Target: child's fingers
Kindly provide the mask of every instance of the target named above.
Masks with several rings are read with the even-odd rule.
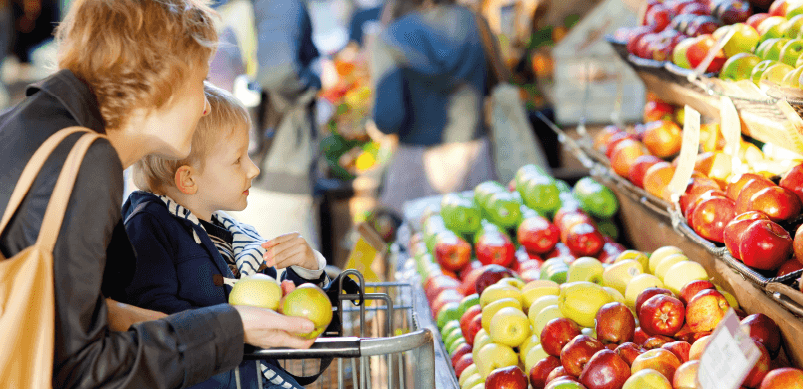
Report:
[[[277,266],[278,262],[277,257],[287,251],[293,249],[298,246],[294,243],[296,241],[287,241],[289,242],[284,242],[268,249],[263,256],[263,258],[269,266]]]
[[[273,265],[277,268],[285,268],[289,266],[298,264],[303,263],[303,261],[299,261],[299,257],[303,258],[303,255],[306,250],[306,248],[302,246],[297,246],[291,249],[286,250],[274,257],[275,265]]]
[[[299,237],[301,235],[297,232],[292,232],[277,237],[269,241],[262,243],[261,246],[266,249],[270,249],[270,248],[282,243],[287,242]]]

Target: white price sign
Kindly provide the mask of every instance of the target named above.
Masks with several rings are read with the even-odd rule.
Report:
[[[699,148],[700,128],[700,113],[686,104],[685,109],[684,124],[681,149],[679,158],[679,162],[674,174],[667,188],[671,194],[672,201],[677,202],[680,196],[685,192],[693,172]]]
[[[729,310],[725,317],[719,324],[714,333],[701,358],[697,378],[698,383],[702,389],[738,389],[755,364],[759,357],[760,352],[746,332],[741,328],[739,320],[732,308]]]
[[[731,99],[726,96],[721,96],[720,106],[721,122],[721,130],[726,143],[724,152],[732,158],[732,172],[736,177],[740,173],[741,167],[741,162],[739,158],[739,152],[741,137],[741,122],[737,111]]]

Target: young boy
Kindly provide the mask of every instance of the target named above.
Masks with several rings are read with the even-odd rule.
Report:
[[[200,120],[192,140],[192,152],[185,160],[173,161],[150,155],[134,165],[134,181],[142,191],[131,193],[123,207],[124,225],[137,254],[137,264],[132,283],[126,288],[127,302],[134,305],[171,314],[193,308],[226,303],[234,280],[258,272],[277,277],[277,268],[286,270],[281,277],[297,284],[309,282],[321,285],[328,281],[323,270],[325,258],[296,233],[281,236],[266,243],[251,226],[239,223],[222,211],[245,209],[252,179],[260,172],[248,156],[250,118],[245,108],[228,92],[207,84],[204,92],[212,110]],[[237,370],[218,375],[195,387],[222,388],[246,387],[256,387],[258,377],[254,361],[244,361]],[[300,387],[295,380],[271,361],[261,365],[269,387],[286,389]]]

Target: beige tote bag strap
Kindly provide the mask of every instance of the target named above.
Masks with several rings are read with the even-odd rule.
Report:
[[[82,136],[74,146],[67,158],[57,181],[45,212],[37,243],[44,251],[52,252],[59,233],[66,210],[81,164],[89,148],[93,142],[103,136],[93,132]]]
[[[8,224],[32,186],[41,169],[52,152],[67,136],[80,131],[92,131],[84,127],[75,126],[63,129],[48,138],[37,150],[26,165],[12,193],[0,223],[0,234],[1,236]]]

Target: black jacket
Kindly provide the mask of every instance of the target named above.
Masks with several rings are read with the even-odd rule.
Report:
[[[118,297],[134,272],[122,264],[133,264],[133,252],[122,223],[123,170],[118,154],[107,140],[98,140],[89,150],[82,164],[54,250],[55,316],[55,345],[53,387],[177,388],[199,383],[218,373],[233,369],[241,362],[243,354],[243,327],[239,314],[231,307],[225,304],[179,313],[162,320],[136,324],[126,332],[111,332],[107,325],[107,308],[104,297]],[[26,100],[0,116],[0,214],[4,211],[14,187],[26,163],[45,139],[64,127],[80,125],[103,133],[103,124],[96,100],[88,87],[68,71],[62,70],[49,78],[28,88]],[[0,237],[0,250],[8,258],[35,243],[46,206],[66,156],[80,134],[73,134],[59,146],[48,160],[6,231]],[[19,350],[20,358],[24,359],[27,350]]]

